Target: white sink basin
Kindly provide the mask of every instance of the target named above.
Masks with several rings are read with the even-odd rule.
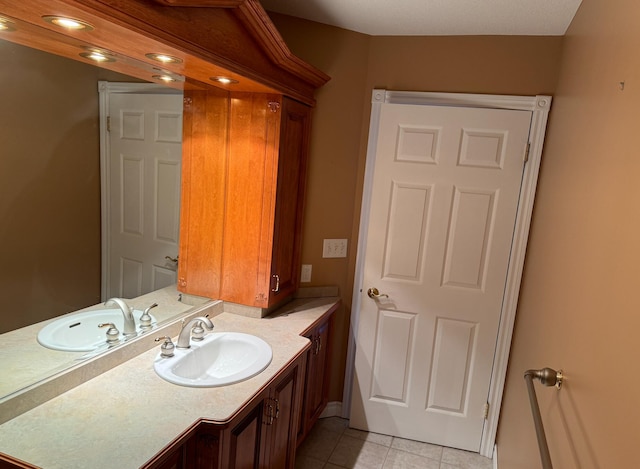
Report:
[[[158,355],[154,362],[154,368],[157,374],[164,379],[174,384],[192,387],[215,387],[235,383],[252,377],[260,373],[270,364],[272,357],[272,350],[269,344],[260,338],[249,334],[234,332],[209,333],[200,343],[192,341],[189,349],[175,349],[175,357],[165,358]]]
[[[99,328],[98,325],[102,323],[113,323],[122,334],[124,327],[124,319],[122,311],[118,309],[99,309],[86,311],[74,314],[66,315],[48,324],[40,330],[37,336],[38,342],[45,347],[56,350],[87,352],[92,351],[101,346],[106,346],[106,332],[108,328]],[[133,313],[137,326],[143,312],[135,309]],[[152,323],[156,322],[152,315]],[[141,332],[138,325],[137,330]]]

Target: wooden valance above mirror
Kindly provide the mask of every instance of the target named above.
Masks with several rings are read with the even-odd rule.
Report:
[[[283,94],[310,105],[314,104],[314,90],[330,80],[326,74],[303,61],[291,53],[258,0],[31,0],[27,2],[0,0],[0,16],[16,25],[13,31],[1,34],[4,39],[117,71],[148,81],[158,81],[164,74],[176,79],[166,85],[185,90],[218,87],[226,90]],[[57,15],[74,18],[88,23],[94,28],[90,30],[68,30],[44,21],[42,16]],[[79,55],[88,50],[98,50],[110,55],[116,61],[96,63]],[[147,56],[155,53],[177,57],[181,62],[160,64]],[[211,79],[222,76],[231,79],[231,84],[216,82]]]

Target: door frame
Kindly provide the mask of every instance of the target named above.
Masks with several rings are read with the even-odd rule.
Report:
[[[342,416],[348,417],[351,405],[357,330],[360,309],[365,252],[373,183],[373,179],[380,115],[383,104],[435,105],[440,106],[503,109],[532,111],[532,118],[529,137],[528,159],[524,167],[515,224],[496,345],[488,399],[489,408],[481,439],[480,454],[489,458],[493,455],[514,324],[534,202],[546,128],[552,96],[519,96],[398,91],[374,89],[372,93],[372,105],[365,168],[363,192],[357,249],[354,284],[343,396]]]
[[[106,301],[108,288],[109,257],[110,209],[110,202],[108,165],[110,150],[108,125],[110,98],[110,94],[179,94],[183,92],[159,84],[151,83],[114,82],[98,80],[99,106],[100,163],[101,223],[101,301]]]

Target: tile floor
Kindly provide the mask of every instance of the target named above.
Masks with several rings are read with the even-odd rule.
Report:
[[[491,460],[474,453],[378,434],[365,432],[348,428],[348,420],[334,417],[319,420],[306,439],[297,450],[296,469],[400,469],[493,469],[493,464]]]

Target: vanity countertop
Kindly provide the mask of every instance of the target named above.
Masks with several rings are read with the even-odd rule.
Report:
[[[9,395],[33,383],[46,378],[81,361],[84,357],[92,354],[85,352],[71,352],[48,349],[40,345],[37,340],[38,331],[48,324],[58,319],[58,317],[2,334],[2,345],[0,349],[0,374],[3,378],[0,382],[0,397]],[[127,304],[141,311],[155,302],[159,305],[152,312],[158,323],[168,320],[177,315],[187,312],[193,306],[178,301],[178,292],[175,285],[132,299],[126,299]],[[68,314],[73,314],[105,308],[99,303]]]
[[[157,376],[153,368],[153,362],[160,350],[155,347],[19,416],[0,425],[0,452],[46,469],[62,468],[66,469],[133,468],[140,467],[185,430],[201,418],[221,422],[227,422],[282,369],[309,345],[309,341],[301,336],[339,303],[338,298],[307,298],[292,301],[272,315],[261,319],[245,317],[224,312],[212,318],[216,332],[229,331],[245,332],[262,338],[271,345],[273,352],[272,362],[261,374],[242,382],[218,388],[193,388],[174,385]]]

